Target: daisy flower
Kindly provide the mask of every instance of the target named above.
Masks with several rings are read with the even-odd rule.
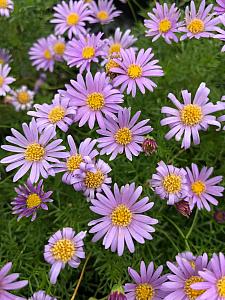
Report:
[[[48,203],[54,201],[49,197],[51,196],[53,192],[52,191],[44,192],[43,188],[43,180],[40,180],[38,184],[37,185],[33,185],[30,181],[31,180],[27,180],[27,183],[23,185],[19,185],[15,190],[17,194],[17,195],[11,203],[12,207],[12,213],[18,215],[18,221],[23,217],[28,217],[32,216],[31,222],[35,220],[37,215],[37,211],[40,209],[48,210],[47,202]]]
[[[115,159],[117,155],[125,152],[126,156],[129,160],[132,160],[132,155],[137,156],[143,151],[141,146],[145,138],[144,136],[153,130],[151,126],[147,124],[149,119],[144,120],[137,122],[140,116],[141,112],[139,110],[131,119],[131,108],[122,108],[118,113],[118,117],[114,118],[106,117],[104,127],[102,127],[96,132],[104,137],[98,138],[98,146],[101,150],[100,155],[106,154],[109,155],[111,154],[110,160]]]
[[[180,255],[176,256],[176,263],[167,262],[168,267],[172,273],[167,275],[168,282],[162,283],[162,289],[168,294],[163,300],[190,300],[199,299],[199,296],[203,294],[205,290],[197,290],[193,288],[192,284],[203,281],[203,279],[199,276],[199,272],[206,268],[208,264],[208,258],[206,253],[201,256],[197,257],[194,264],[192,264],[188,261],[179,256]]]
[[[225,12],[225,0],[216,0],[217,6],[214,6],[214,11],[219,15],[223,15]]]
[[[214,35],[214,38],[218,39],[224,42],[225,42],[225,30],[224,30],[219,27],[218,26],[217,31],[218,33]],[[220,18],[221,22],[223,25],[224,27],[225,25],[225,16],[221,16]],[[225,45],[224,45],[221,50],[221,52],[225,52]],[[225,1],[224,4],[225,6]]]
[[[184,35],[181,36],[181,41],[188,38],[190,39],[194,38],[198,39],[204,37],[202,38],[206,38],[213,37],[213,31],[217,31],[218,27],[216,26],[219,22],[218,18],[214,18],[214,13],[211,13],[212,7],[213,9],[213,4],[206,6],[205,1],[206,0],[202,0],[198,10],[197,12],[196,7],[194,1],[191,1],[190,7],[188,6],[186,7],[185,12],[185,25],[180,27],[179,30],[180,32],[184,32]]]
[[[70,99],[59,94],[56,94],[50,105],[45,103],[41,105],[39,104],[34,105],[35,110],[37,111],[29,111],[27,114],[36,118],[37,125],[39,130],[41,131],[47,127],[48,126],[53,126],[54,128],[58,127],[60,129],[65,132],[68,130],[70,125],[74,122],[74,118],[76,114],[76,107],[72,107],[70,103]]]
[[[200,143],[199,131],[202,130],[206,131],[210,125],[214,125],[220,127],[220,123],[216,121],[216,117],[210,114],[223,109],[222,105],[215,105],[211,102],[208,102],[209,100],[208,96],[211,91],[206,87],[205,83],[201,83],[197,91],[192,102],[191,95],[187,90],[182,90],[181,92],[184,103],[180,103],[173,93],[169,93],[168,97],[177,108],[163,107],[161,111],[162,113],[166,114],[166,118],[160,121],[162,126],[169,125],[170,131],[164,136],[168,140],[175,136],[175,139],[179,142],[183,135],[182,143],[181,147],[186,149],[190,148],[191,144],[191,137],[195,145]]]
[[[29,51],[30,60],[32,61],[32,65],[39,71],[41,68],[45,71],[50,70],[48,71],[53,72],[54,68],[55,59],[54,56],[54,52],[51,46],[52,40],[51,36],[50,36],[46,38],[41,38],[36,41],[33,45]]]
[[[10,53],[7,49],[1,48],[0,49],[0,65],[7,64],[10,62],[11,58],[12,57]]]
[[[106,249],[111,248],[112,253],[116,251],[120,257],[123,253],[125,244],[132,254],[135,250],[133,239],[139,243],[144,244],[146,239],[151,240],[153,239],[151,233],[156,230],[151,226],[158,223],[158,220],[145,215],[143,213],[150,210],[154,204],[153,202],[149,202],[148,196],[138,200],[142,192],[142,187],[140,186],[136,188],[135,183],[127,184],[119,189],[118,185],[114,183],[114,194],[109,187],[103,186],[104,196],[101,192],[96,194],[96,199],[92,199],[90,209],[94,212],[102,216],[101,218],[91,221],[88,225],[93,227],[88,231],[94,234],[92,241],[96,242],[104,236],[103,243]]]
[[[193,253],[189,251],[184,251],[186,252],[178,253],[178,256],[187,261],[191,263],[192,267],[196,266],[195,265],[195,262],[197,257],[193,255]]]
[[[16,111],[22,110],[26,110],[31,108],[33,103],[33,99],[35,94],[34,91],[29,90],[27,86],[22,86],[21,88],[14,91],[13,90],[10,92],[12,96],[11,104],[14,106]]]
[[[156,167],[157,173],[153,174],[152,178],[149,182],[150,186],[154,189],[155,193],[160,196],[161,199],[167,199],[167,204],[169,205],[173,205],[181,200],[186,196],[187,196],[188,189],[187,185],[186,172],[183,168],[177,168],[172,165],[166,165],[163,161],[159,161],[157,169]]]
[[[11,12],[14,10],[14,2],[11,0],[0,0],[0,16],[2,16],[9,17]]]
[[[44,253],[44,258],[46,262],[52,265],[49,275],[50,277],[50,283],[55,284],[61,269],[65,268],[66,264],[67,264],[73,268],[78,268],[80,264],[81,260],[85,258],[85,253],[83,247],[84,243],[83,240],[87,233],[82,231],[77,234],[75,232],[72,228],[67,227],[59,230],[49,238],[47,246],[45,246]]]
[[[111,169],[109,165],[102,160],[100,158],[96,163],[90,162],[81,166],[81,172],[75,177],[73,177],[71,182],[73,186],[76,191],[82,191],[87,198],[89,200],[94,198],[96,192],[101,192],[106,186],[111,184],[112,180],[111,179],[108,175],[111,171]]]
[[[56,61],[63,61],[64,57],[64,55],[66,47],[66,43],[64,38],[60,36],[57,37],[51,34],[49,38],[50,42],[54,55],[54,57]]]
[[[120,91],[116,89],[109,83],[110,79],[106,75],[106,73],[102,73],[98,72],[93,76],[89,71],[86,75],[85,80],[81,74],[78,74],[77,81],[71,80],[71,84],[66,86],[67,91],[61,93],[70,99],[70,104],[73,106],[78,107],[77,113],[74,121],[79,121],[79,127],[81,127],[85,124],[88,123],[89,128],[92,129],[97,121],[98,125],[104,128],[105,124],[104,116],[109,116],[115,119],[115,113],[122,109],[120,105],[123,101],[123,95]]]
[[[123,12],[119,10],[116,10],[116,8],[113,4],[113,0],[98,0],[98,3],[95,3],[95,1],[93,1],[90,3],[90,7],[92,19],[91,18],[90,23],[99,23],[103,25],[111,22],[115,20],[113,19],[117,17]]]
[[[221,182],[223,178],[222,176],[217,176],[209,179],[213,171],[212,166],[211,168],[203,167],[200,172],[196,164],[192,163],[191,170],[187,167],[186,169],[187,173],[187,183],[189,191],[186,200],[189,204],[192,211],[195,205],[200,209],[205,209],[209,211],[211,210],[209,204],[210,203],[214,205],[218,205],[218,201],[213,196],[223,197],[224,187],[216,185]]]
[[[22,124],[24,135],[12,128],[11,131],[13,136],[7,136],[6,140],[14,145],[2,145],[1,148],[7,151],[17,153],[2,159],[0,162],[8,165],[6,169],[7,172],[19,167],[19,169],[16,173],[13,178],[13,183],[19,179],[30,170],[29,178],[32,183],[37,182],[40,176],[46,178],[50,175],[54,176],[54,172],[50,163],[57,163],[59,162],[58,158],[65,158],[69,155],[67,153],[62,151],[66,148],[61,145],[62,139],[55,139],[56,133],[54,127],[47,128],[40,134],[38,131],[38,127],[36,122],[33,118],[29,125],[25,123]],[[53,141],[50,140],[54,139]]]
[[[0,269],[0,299],[4,300],[8,299],[13,300],[24,300],[26,299],[12,294],[8,291],[15,290],[25,287],[28,283],[28,280],[16,281],[18,279],[19,275],[18,273],[13,273],[9,275],[7,275],[11,269],[12,267],[12,263],[10,262],[6,264]]]
[[[105,52],[103,50],[105,41],[101,40],[103,33],[98,33],[97,35],[93,34],[88,34],[84,36],[80,35],[79,34],[78,39],[74,39],[68,43],[65,53],[65,59],[70,68],[71,67],[76,66],[79,70],[81,74],[84,70],[90,71],[91,63],[96,62],[94,63],[98,63],[100,57],[105,55]]]
[[[7,92],[8,92],[12,89],[8,86],[15,81],[15,78],[8,76],[11,70],[11,69],[6,63],[5,65],[1,64],[0,65],[0,96],[5,96]]]
[[[111,69],[111,72],[115,72],[117,75],[113,82],[115,87],[121,85],[121,91],[123,92],[127,87],[127,94],[130,94],[132,91],[132,97],[135,97],[136,93],[136,87],[137,85],[143,95],[146,88],[152,92],[157,85],[149,78],[154,77],[160,77],[164,75],[161,67],[157,64],[159,60],[152,60],[154,55],[151,48],[146,49],[148,50],[141,49],[138,53],[136,58],[134,48],[124,50],[122,48],[120,52],[122,60],[118,58],[119,59],[114,59],[119,66]]]
[[[35,293],[34,293],[32,297],[27,300],[57,300],[57,299],[46,294],[45,291],[39,291]]]
[[[152,41],[154,42],[155,41],[162,36],[168,44],[171,44],[171,40],[175,41],[173,42],[178,42],[178,39],[176,35],[179,32],[178,27],[182,25],[182,22],[179,22],[180,15],[179,11],[174,2],[169,8],[166,2],[162,6],[161,4],[156,2],[156,8],[153,8],[153,13],[148,13],[150,20],[144,20],[144,25],[147,29],[146,34],[146,36],[153,37]]]
[[[73,138],[70,134],[67,138],[68,143],[70,148],[69,155],[69,156],[65,162],[59,162],[61,163],[55,165],[56,169],[55,172],[65,172],[63,176],[62,177],[62,181],[67,184],[71,184],[73,177],[75,177],[80,172],[80,168],[84,169],[86,161],[90,162],[91,161],[98,155],[98,151],[94,148],[96,144],[96,140],[91,140],[90,138],[86,138],[83,142],[80,143],[79,148],[77,148]]]
[[[223,253],[216,254],[214,253],[210,263],[211,268],[209,269],[200,270],[199,272],[199,276],[201,276],[202,280],[198,282],[194,283],[193,282],[192,288],[197,290],[197,291],[200,295],[197,300],[209,300],[207,299],[224,300],[225,298],[225,257]]]
[[[161,275],[163,270],[163,266],[159,266],[155,271],[154,268],[154,263],[150,262],[148,266],[145,265],[144,261],[141,261],[140,268],[140,275],[133,269],[129,267],[128,272],[131,278],[133,279],[134,283],[128,283],[124,286],[126,298],[128,300],[140,300],[144,299],[153,300],[157,300],[164,299],[165,293],[161,291],[161,285],[166,281],[167,275]]]
[[[68,4],[64,1],[63,1],[52,8],[55,10],[54,17],[50,22],[54,24],[56,24],[55,27],[55,34],[58,35],[63,35],[66,31],[70,40],[71,39],[73,35],[78,36],[80,34],[86,34],[85,23],[89,21],[90,22],[92,18],[90,18],[90,10],[88,9],[89,5],[83,2],[85,1],[76,1],[70,0]]]

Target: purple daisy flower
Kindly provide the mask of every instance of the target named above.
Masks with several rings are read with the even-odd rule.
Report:
[[[130,276],[135,283],[127,283],[124,287],[127,300],[140,300],[144,299],[153,300],[157,300],[164,299],[165,293],[161,291],[161,285],[166,281],[167,277],[166,275],[161,275],[163,270],[163,266],[159,266],[154,272],[154,264],[152,261],[147,267],[144,262],[145,261],[141,261],[140,268],[140,275],[133,269],[129,267],[128,270]]]
[[[171,270],[172,274],[167,275],[168,282],[162,283],[162,290],[168,293],[164,300],[192,300],[199,299],[199,296],[203,294],[204,290],[197,290],[192,288],[192,284],[197,282],[201,282],[204,280],[199,276],[199,272],[207,268],[208,262],[208,258],[206,252],[202,256],[198,256],[193,264],[180,256],[176,256],[176,263],[167,262],[167,267]]]
[[[83,142],[81,142],[78,149],[77,148],[73,138],[70,134],[67,138],[68,143],[70,147],[69,156],[65,162],[59,162],[61,163],[55,165],[56,169],[55,172],[65,172],[63,176],[62,177],[62,181],[67,184],[71,184],[72,180],[76,175],[80,173],[80,168],[84,169],[87,161],[90,162],[98,155],[98,150],[94,149],[96,142],[96,140],[91,140],[90,138],[86,138]]]
[[[67,263],[73,268],[78,268],[81,262],[81,259],[85,259],[85,253],[83,247],[84,243],[83,240],[87,233],[82,231],[77,234],[75,232],[72,228],[67,227],[57,231],[56,233],[52,235],[44,249],[44,258],[46,262],[52,265],[49,275],[50,277],[50,283],[55,284],[61,269],[65,268]]]
[[[176,35],[179,32],[178,27],[180,27],[183,23],[184,22],[179,22],[180,15],[179,11],[174,2],[169,8],[166,2],[162,6],[160,3],[156,2],[156,8],[153,8],[153,13],[148,13],[150,20],[144,20],[144,24],[147,29],[146,34],[146,36],[153,37],[152,41],[154,42],[155,41],[162,36],[168,44],[171,44],[171,40],[175,41],[173,42],[178,42],[178,39]]]
[[[166,165],[163,161],[159,161],[157,169],[156,167],[157,173],[153,174],[152,178],[149,182],[150,186],[154,189],[155,193],[159,195],[161,199],[167,199],[167,204],[169,205],[173,205],[181,200],[185,197],[187,196],[188,189],[187,185],[186,172],[183,168],[177,168],[172,165]]]
[[[6,264],[0,269],[0,299],[3,300],[8,300],[6,299],[13,300],[24,300],[26,299],[18,296],[13,295],[7,291],[16,290],[24,287],[28,284],[28,280],[16,281],[18,279],[19,275],[18,273],[13,273],[9,275],[7,275],[11,269],[12,267],[12,263],[10,262]]]
[[[135,250],[133,239],[139,243],[144,244],[146,239],[151,240],[153,239],[151,233],[156,230],[151,226],[158,223],[158,220],[145,215],[143,213],[150,210],[154,204],[153,202],[148,202],[150,198],[145,197],[140,200],[138,200],[142,192],[142,187],[140,186],[136,188],[134,183],[131,184],[127,184],[119,189],[118,185],[114,183],[114,195],[109,187],[104,186],[103,191],[105,195],[98,193],[96,195],[96,199],[91,200],[92,206],[89,208],[94,212],[102,216],[101,218],[92,221],[87,225],[92,226],[89,232],[94,234],[92,241],[96,242],[104,236],[103,243],[106,249],[111,247],[111,251],[115,253],[116,249],[119,256],[123,255],[125,243],[132,254]]]
[[[111,69],[111,72],[118,74],[113,81],[115,87],[121,85],[121,89],[122,93],[127,87],[127,94],[130,94],[132,91],[132,97],[135,97],[136,93],[136,87],[137,85],[143,95],[145,93],[145,87],[152,92],[157,85],[149,78],[154,77],[160,77],[164,75],[162,68],[157,64],[159,60],[152,60],[154,55],[151,48],[146,49],[148,50],[141,49],[138,53],[136,58],[135,52],[133,48],[131,48],[124,50],[122,48],[120,52],[122,60],[120,58],[114,59],[119,66]]]
[[[215,38],[220,40],[224,42],[225,42],[225,30],[224,30],[219,27],[217,29],[218,34],[215,34],[214,37]],[[223,24],[224,27],[225,25],[225,16],[222,16],[218,19],[220,19],[222,24]],[[224,45],[221,50],[221,52],[225,52],[225,45]]]
[[[78,39],[73,39],[72,41],[68,42],[67,47],[65,53],[65,59],[70,68],[71,67],[76,66],[79,70],[81,74],[84,70],[90,71],[91,63],[95,62],[96,64],[99,60],[99,57],[104,56],[105,52],[103,50],[105,41],[101,40],[103,33],[99,32],[96,36],[95,34],[80,35],[79,34]]]
[[[210,261],[210,269],[205,268],[207,269],[201,270],[199,272],[199,276],[201,276],[202,280],[196,283],[193,283],[191,287],[197,290],[197,291],[200,295],[197,300],[206,300],[210,299],[215,300],[224,300],[225,298],[225,257],[223,253],[219,253],[219,255],[218,255],[214,253],[212,258]]]
[[[34,293],[32,297],[27,300],[57,300],[57,299],[46,294],[45,291],[39,291],[35,293]]]
[[[15,108],[16,111],[23,110],[27,110],[31,108],[33,103],[33,99],[35,94],[34,91],[29,90],[27,86],[22,86],[22,87],[14,91],[12,89],[10,93],[12,96],[11,103]]]
[[[55,10],[54,17],[50,22],[54,24],[56,24],[55,29],[56,36],[57,35],[63,35],[66,31],[70,40],[71,39],[73,35],[78,36],[80,34],[86,34],[85,23],[92,20],[90,16],[90,11],[88,8],[88,4],[85,4],[84,1],[76,1],[70,0],[68,4],[64,1],[52,8]]]
[[[223,15],[225,12],[225,0],[216,0],[216,2],[218,6],[214,6],[214,11],[219,15]]]
[[[69,98],[72,106],[78,107],[77,113],[75,117],[74,121],[79,121],[79,127],[81,127],[86,123],[88,123],[89,128],[93,128],[95,124],[96,119],[100,127],[104,127],[105,123],[104,116],[109,116],[115,119],[115,113],[122,109],[119,104],[123,102],[123,94],[118,90],[112,87],[113,86],[109,83],[110,79],[106,75],[106,73],[102,73],[98,72],[93,76],[89,71],[84,80],[81,74],[78,74],[77,81],[71,80],[71,84],[66,86],[67,91],[62,91],[62,94]]]
[[[9,50],[2,48],[0,48],[0,65],[8,64],[11,60],[11,56],[12,57],[9,51]]]
[[[56,94],[50,105],[45,103],[41,105],[39,104],[34,105],[35,110],[37,111],[29,111],[27,114],[36,118],[37,125],[39,130],[41,131],[45,129],[47,126],[59,127],[58,128],[65,132],[68,130],[70,125],[74,122],[74,118],[76,114],[76,107],[72,107],[70,103],[70,99],[59,94]]]
[[[0,16],[2,16],[9,17],[11,12],[14,10],[14,2],[11,0],[1,0],[0,3]]]
[[[48,210],[48,207],[46,203],[52,202],[53,200],[49,198],[52,194],[53,193],[52,191],[44,192],[43,187],[43,180],[39,180],[41,181],[36,185],[34,185],[29,181],[31,180],[27,180],[27,183],[22,186],[20,184],[15,190],[17,194],[17,195],[11,203],[12,207],[12,213],[18,215],[18,221],[23,217],[28,217],[32,216],[31,222],[32,220],[33,222],[36,218],[38,209],[41,209]]]
[[[131,119],[131,108],[122,108],[118,113],[118,117],[114,119],[106,116],[104,127],[102,127],[97,131],[102,137],[98,138],[98,146],[101,150],[100,155],[106,154],[109,155],[111,154],[110,160],[115,159],[117,155],[125,152],[126,156],[129,160],[132,160],[132,155],[137,156],[143,151],[141,146],[145,138],[144,136],[153,130],[151,126],[146,124],[148,123],[149,119],[144,120],[137,122],[140,116],[141,112],[139,110]]]
[[[218,18],[214,18],[215,13],[210,13],[213,7],[213,4],[206,6],[205,0],[202,0],[198,11],[196,11],[195,1],[191,1],[190,7],[188,6],[186,7],[185,14],[185,25],[180,27],[179,30],[180,32],[184,32],[184,35],[181,36],[181,41],[188,38],[190,39],[194,38],[198,39],[204,37],[202,38],[206,38],[213,37],[213,31],[217,31],[218,27],[216,26],[219,22]]]
[[[209,212],[211,210],[209,204],[210,203],[214,205],[218,205],[218,201],[213,196],[223,197],[224,187],[216,185],[221,182],[223,178],[222,176],[217,176],[209,179],[213,171],[212,166],[211,168],[203,167],[200,172],[196,164],[192,163],[191,170],[187,166],[187,183],[189,191],[187,196],[185,200],[189,203],[191,210],[193,209],[195,205],[200,209],[205,209]]]
[[[50,35],[49,37],[45,38],[41,38],[36,41],[33,45],[29,51],[30,60],[32,61],[32,65],[38,70],[42,69],[46,71],[48,70],[53,73],[55,60],[54,56],[54,52],[51,46],[52,46],[52,39]]]
[[[50,163],[59,163],[58,158],[67,158],[68,154],[62,151],[66,148],[61,145],[62,139],[55,139],[51,141],[56,135],[55,129],[51,127],[46,128],[41,134],[38,131],[38,127],[36,122],[33,118],[29,125],[25,123],[22,124],[24,135],[12,128],[11,131],[13,136],[7,136],[6,140],[14,145],[2,145],[1,148],[7,151],[16,153],[18,154],[11,155],[1,160],[0,163],[8,164],[6,170],[7,172],[19,167],[19,169],[16,173],[13,178],[13,183],[19,179],[30,170],[29,178],[32,183],[37,182],[40,176],[47,179],[48,175],[55,175],[52,167]]]
[[[0,96],[5,96],[7,92],[8,92],[12,89],[8,86],[15,81],[15,78],[8,76],[11,70],[11,69],[7,64],[5,65],[0,64]]]
[[[116,8],[113,4],[113,0],[98,0],[98,4],[94,1],[93,1],[89,4],[91,12],[92,20],[90,20],[90,23],[99,23],[103,25],[111,22],[115,20],[113,19],[117,17],[123,12],[119,10],[116,10]]]
[[[169,125],[170,131],[164,136],[168,140],[175,136],[175,139],[179,142],[183,135],[183,138],[181,147],[187,149],[191,146],[191,137],[195,145],[200,143],[199,131],[202,130],[206,131],[210,125],[212,125],[220,127],[220,123],[216,121],[216,117],[210,114],[223,109],[223,106],[218,104],[216,106],[212,102],[208,102],[209,100],[208,96],[211,91],[206,87],[205,83],[201,83],[195,95],[193,102],[192,103],[191,94],[186,90],[182,90],[181,92],[184,103],[180,103],[177,99],[173,93],[169,93],[168,97],[176,107],[176,109],[169,107],[163,107],[161,111],[162,113],[166,114],[166,118],[160,121],[162,126]]]
[[[50,35],[49,39],[51,44],[52,49],[54,54],[54,57],[56,61],[63,61],[64,57],[64,55],[66,47],[66,43],[64,38],[60,36],[57,37],[53,35]]]
[[[96,192],[100,192],[109,185],[110,185],[112,181],[110,177],[108,177],[108,175],[111,171],[111,169],[109,165],[102,160],[100,159],[95,163],[93,164],[92,160],[88,163],[81,165],[80,166],[80,170],[79,175],[78,173],[76,177],[73,177],[71,182],[73,186],[76,191],[83,191],[84,194],[87,198],[89,200],[94,198]]]

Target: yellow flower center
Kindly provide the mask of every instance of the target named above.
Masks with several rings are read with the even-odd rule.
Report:
[[[104,176],[102,172],[99,169],[98,171],[94,173],[92,172],[87,172],[86,175],[85,180],[85,184],[88,188],[95,189],[99,188],[102,184],[104,180]]]
[[[145,283],[137,285],[135,292],[136,299],[139,300],[152,300],[154,296],[154,291],[153,287],[150,284]]]
[[[121,46],[121,44],[119,43],[115,43],[111,45],[109,50],[109,54],[116,53],[120,52]]]
[[[67,25],[71,26],[75,25],[79,22],[79,18],[80,19],[78,14],[76,13],[72,13],[68,15],[67,20]]]
[[[201,107],[197,105],[193,104],[187,104],[189,105],[185,105],[183,109],[182,109],[180,113],[181,121],[182,121],[184,125],[191,126],[192,126],[196,125],[200,123],[203,117],[203,115]]]
[[[196,265],[194,261],[190,261],[190,264],[193,269],[194,271],[196,267]]]
[[[106,12],[108,11],[101,10],[103,11],[99,11],[97,14],[97,18],[101,21],[104,21],[108,19],[109,17],[108,13]]]
[[[5,61],[1,58],[0,59],[0,63],[1,65],[4,64]]]
[[[61,239],[56,242],[51,249],[52,254],[55,259],[55,260],[59,260],[65,263],[69,261],[74,255],[76,250],[74,245],[71,240],[65,239]]]
[[[160,21],[159,26],[159,30],[161,33],[165,33],[169,31],[170,30],[172,26],[171,22],[167,19],[164,19]]]
[[[35,193],[31,194],[27,197],[27,198],[26,202],[27,208],[33,208],[41,204],[41,202],[42,202],[40,197]]]
[[[180,191],[181,187],[181,177],[177,175],[173,174],[172,174],[165,176],[163,182],[163,186],[165,190],[169,193],[176,193]]]
[[[0,76],[0,87],[2,87],[4,82],[4,77],[2,76]]]
[[[109,60],[106,65],[105,68],[106,68],[106,72],[109,73],[112,68],[119,67],[119,66],[113,59],[109,59]]]
[[[195,34],[203,32],[205,27],[204,22],[200,19],[194,19],[187,25],[187,29],[192,33]]]
[[[225,276],[223,277],[219,280],[217,282],[217,286],[218,292],[220,297],[225,297]]]
[[[82,51],[82,56],[84,59],[88,59],[92,58],[95,54],[95,50],[94,47],[90,46],[86,46],[88,47],[84,47]]]
[[[129,66],[127,72],[128,76],[133,79],[140,78],[142,75],[142,69],[139,65],[133,64]]]
[[[65,111],[63,107],[59,106],[54,107],[49,113],[48,116],[49,121],[54,124],[63,119],[65,115]]]
[[[65,50],[65,46],[66,47],[64,43],[62,42],[58,42],[54,45],[53,49],[55,53],[55,54],[59,55],[63,55]]]
[[[85,3],[90,3],[94,0],[85,0]]]
[[[44,52],[44,58],[48,60],[51,60],[52,58],[52,56],[50,50],[46,49]]]
[[[131,212],[125,205],[121,204],[122,205],[117,206],[113,211],[111,215],[112,224],[116,226],[120,226],[124,227],[128,226],[131,222],[132,218],[132,214]]]
[[[42,160],[45,154],[45,149],[41,145],[37,143],[33,143],[33,144],[28,145],[25,151],[25,159],[32,162],[33,161],[38,161]]]
[[[7,8],[8,2],[7,0],[0,0],[0,8],[3,9]]]
[[[192,192],[199,196],[204,192],[206,188],[205,184],[201,181],[195,181],[197,182],[192,183],[191,188]]]
[[[188,279],[187,279],[185,283],[184,290],[189,300],[194,300],[205,292],[205,290],[195,290],[190,287],[191,285],[195,283],[202,282],[204,281],[201,277],[197,276],[193,276]]]
[[[22,92],[18,92],[17,95],[17,99],[19,103],[24,104],[28,103],[30,101],[30,97],[28,93],[24,91],[20,91]]]
[[[89,94],[87,97],[87,105],[93,110],[99,110],[104,106],[105,102],[103,94],[101,93],[94,92],[94,93]]]
[[[80,164],[83,160],[81,155],[79,154],[75,154],[77,155],[74,155],[68,158],[66,163],[68,171],[72,172],[80,167]]]
[[[114,137],[117,143],[121,145],[125,145],[129,144],[132,140],[132,133],[130,129],[126,127],[122,128],[120,128],[116,133]]]

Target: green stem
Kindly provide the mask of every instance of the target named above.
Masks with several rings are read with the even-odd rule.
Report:
[[[165,216],[165,217],[167,220],[169,222],[174,226],[183,239],[187,239],[186,238],[184,234],[181,230],[176,224],[176,222],[175,224],[172,220]]]
[[[162,230],[157,229],[160,233],[164,234],[167,239],[169,240],[176,251],[178,253],[181,251],[179,249],[173,241],[172,238],[167,234],[169,233],[167,233]]]
[[[187,241],[190,236],[194,228],[197,221],[198,213],[198,209],[196,209],[195,215],[193,221],[193,222],[186,236],[186,239]]]
[[[137,22],[137,18],[135,12],[131,3],[130,4],[130,0],[128,0],[128,4],[134,19],[135,23]]]
[[[136,6],[138,6],[140,10],[144,10],[144,9],[136,0],[132,0]]]

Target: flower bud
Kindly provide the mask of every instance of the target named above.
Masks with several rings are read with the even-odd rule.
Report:
[[[142,148],[144,152],[147,155],[145,156],[149,156],[156,152],[158,147],[157,143],[153,137],[149,136],[147,136],[144,141],[142,145]]]

